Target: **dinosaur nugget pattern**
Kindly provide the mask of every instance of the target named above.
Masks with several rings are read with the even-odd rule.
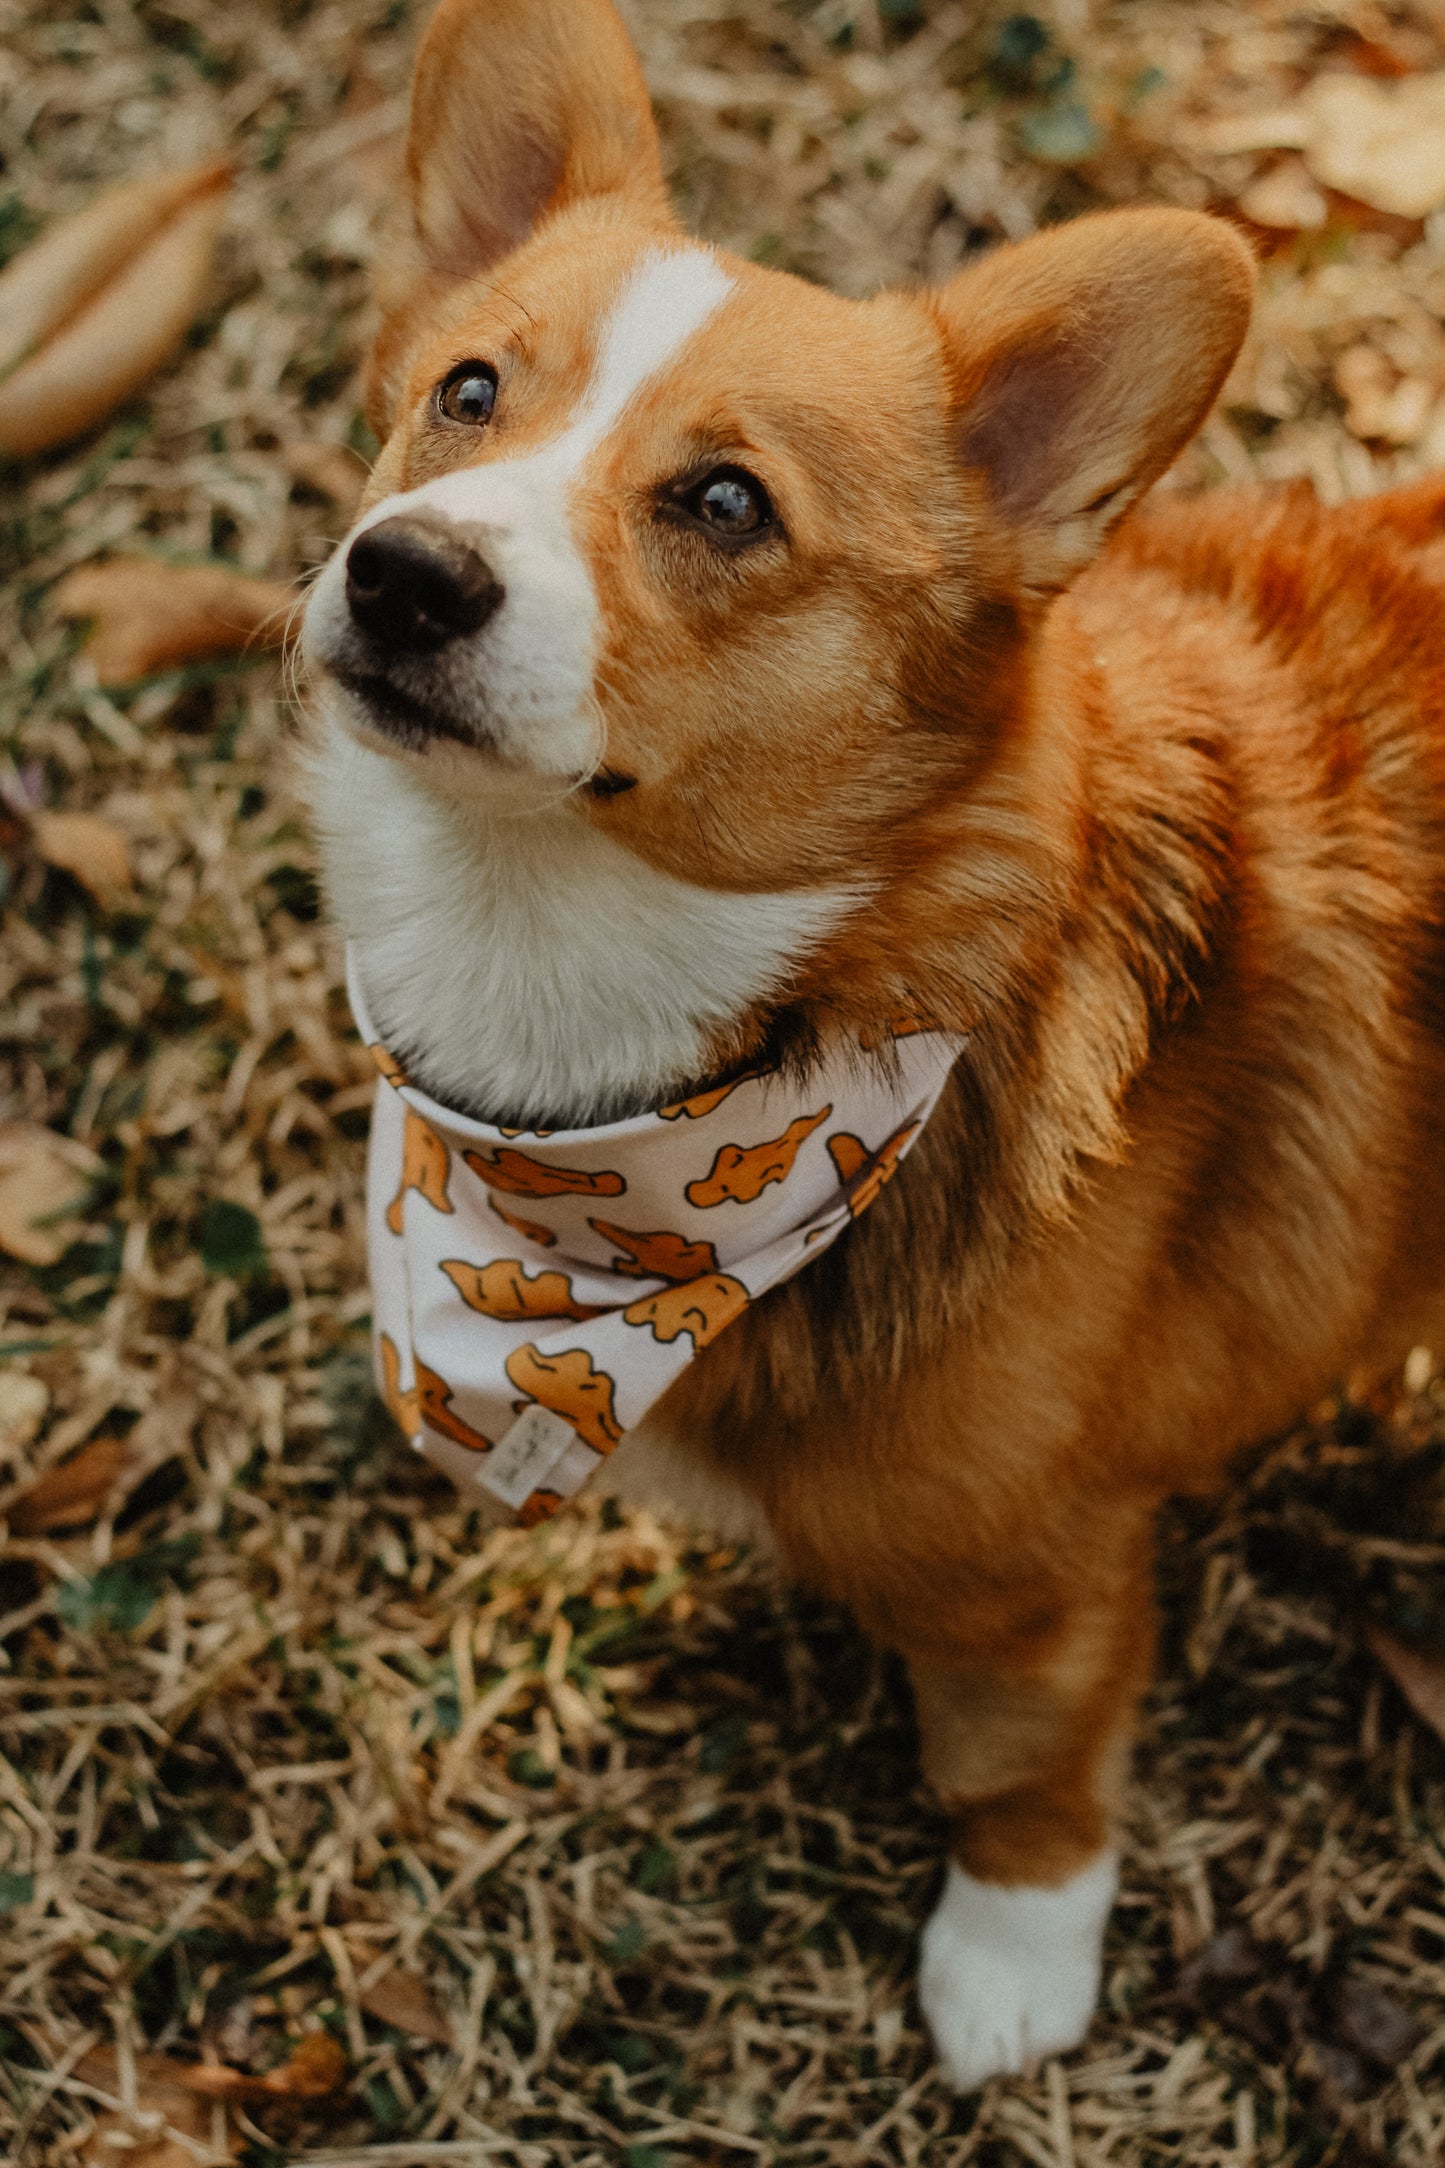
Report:
[[[612,1171],[593,1172],[550,1165],[504,1144],[491,1158],[468,1150],[465,1161],[489,1188],[538,1199],[562,1195],[613,1196],[622,1194],[627,1186],[622,1176]]]
[[[449,1154],[444,1142],[423,1118],[408,1108],[403,1139],[403,1159],[400,1183],[386,1213],[387,1226],[399,1237],[403,1232],[403,1206],[407,1191],[414,1190],[439,1212],[450,1214],[454,1208],[448,1196]]]
[[[609,1453],[623,1436],[614,1411],[614,1378],[595,1369],[588,1351],[576,1347],[552,1356],[528,1342],[507,1357],[506,1373],[521,1392],[570,1423],[580,1439],[599,1453]]]
[[[380,1075],[396,1088],[407,1082],[405,1072],[392,1054],[384,1045],[377,1042],[369,1045],[367,1050]]]
[[[767,1186],[787,1180],[802,1145],[832,1113],[832,1105],[825,1105],[817,1114],[795,1118],[780,1137],[747,1148],[730,1142],[720,1147],[707,1177],[688,1184],[685,1192],[688,1202],[703,1210],[731,1201],[745,1204],[756,1200]]]
[[[649,1328],[657,1340],[669,1344],[685,1333],[691,1335],[695,1351],[706,1346],[745,1309],[750,1298],[747,1287],[727,1274],[712,1273],[637,1300],[622,1313],[627,1324]]]
[[[451,1406],[453,1389],[445,1379],[416,1357],[415,1366],[417,1381],[416,1392],[420,1419],[423,1424],[474,1453],[489,1453],[493,1442],[462,1419]]]
[[[615,1124],[511,1139],[499,1128],[444,1107],[411,1083],[380,1047],[368,1177],[368,1218],[378,1383],[414,1445],[456,1480],[530,1524],[546,1519],[581,1488],[680,1375],[766,1291],[791,1277],[854,1224],[910,1148],[945,1084],[960,1042],[925,1029],[895,1041],[888,1062],[868,1062],[854,1045],[840,1046],[801,1084],[776,1072],[754,1073]],[[351,997],[364,1040],[378,1045],[353,968]]]
[[[538,1246],[547,1247],[553,1246],[557,1239],[556,1234],[543,1224],[509,1212],[499,1204],[494,1196],[489,1198],[489,1209],[510,1229]]]
[[[395,1342],[386,1332],[378,1332],[377,1349],[380,1374],[379,1387],[384,1402],[399,1427],[410,1437],[416,1433],[420,1421],[419,1396],[416,1388],[403,1389],[401,1385],[401,1358]]]
[[[863,1170],[868,1170],[847,1199],[852,1218],[859,1218],[890,1179],[918,1134],[920,1123],[904,1124],[876,1153],[870,1153],[860,1139],[846,1132],[834,1134],[828,1141],[828,1149],[844,1186],[854,1182]]]
[[[571,1280],[561,1272],[546,1269],[530,1277],[518,1259],[497,1260],[481,1268],[460,1259],[444,1260],[441,1267],[471,1309],[496,1319],[509,1322],[544,1319],[586,1320],[599,1314],[599,1307],[579,1304],[574,1298]]]
[[[673,1121],[681,1118],[700,1119],[710,1114],[733,1094],[741,1085],[757,1075],[757,1071],[749,1071],[729,1082],[660,1108],[659,1113],[662,1120]]]
[[[518,1511],[518,1523],[525,1528],[535,1527],[555,1516],[565,1502],[563,1495],[555,1490],[538,1489],[531,1492]]]
[[[711,1241],[692,1242],[670,1231],[643,1233],[619,1227],[599,1219],[590,1219],[588,1225],[606,1241],[627,1253],[625,1257],[613,1259],[612,1270],[624,1276],[641,1278],[656,1277],[674,1281],[687,1280],[718,1269],[716,1251]]]

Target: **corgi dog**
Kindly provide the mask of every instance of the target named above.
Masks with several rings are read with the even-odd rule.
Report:
[[[1098,1994],[1133,1710],[1151,1671],[1151,1522],[1168,1495],[1218,1484],[1234,1458],[1360,1366],[1388,1368],[1445,1327],[1445,481],[1327,511],[1304,488],[1139,501],[1191,438],[1225,380],[1251,315],[1252,259],[1224,223],[1166,208],[1095,215],[983,256],[942,287],[847,300],[690,239],[669,209],[643,76],[610,0],[440,0],[417,60],[400,238],[383,274],[368,409],[382,447],[359,522],[312,592],[303,641],[317,693],[310,781],[329,893],[385,1048],[434,1100],[483,1122],[572,1132],[719,1097],[741,1075],[809,1075],[845,1037],[888,1061],[900,1017],[960,1041],[940,1097],[887,1187],[804,1270],[729,1314],[637,1428],[598,1435],[614,1490],[770,1542],[788,1572],[845,1604],[910,1670],[927,1775],[951,1818],[944,1888],[922,1936],[921,2001],[945,2077],[963,2089],[1079,2042]],[[548,1250],[532,1271],[453,1270],[448,1288],[477,1329],[524,1332]],[[604,1182],[588,1200],[640,1304],[683,1236],[633,1225]],[[418,1137],[396,1209],[450,1211],[445,1166]],[[514,1180],[495,1210],[545,1243],[545,1202]],[[464,1431],[438,1375],[412,1387]],[[840,1175],[861,1164],[856,1140],[835,1140]]]

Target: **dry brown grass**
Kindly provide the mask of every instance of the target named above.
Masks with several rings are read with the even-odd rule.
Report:
[[[403,1450],[367,1395],[359,1200],[368,1072],[351,1039],[285,763],[287,696],[273,659],[191,669],[117,694],[93,688],[47,597],[66,571],[107,549],[230,560],[286,580],[319,562],[343,515],[294,481],[288,446],[359,438],[353,372],[365,334],[365,274],[415,24],[381,0],[0,0],[0,246],[136,169],[234,148],[241,172],[213,308],[149,396],[73,451],[3,475],[6,787],[22,801],[103,813],[131,838],[137,890],[108,912],[10,832],[4,951],[5,1116],[51,1123],[103,1155],[84,1226],[56,1266],[7,1271],[0,1325],[3,1506],[87,1439],[124,1437],[148,1474],[95,1528],[11,1536],[0,1565],[0,2146],[15,2163],[200,2161],[549,2164],[690,2162],[1095,2164],[1436,2163],[1445,2143],[1445,1752],[1362,1650],[1363,1620],[1445,1644],[1445,1402],[1426,1383],[1317,1413],[1220,1515],[1182,1515],[1166,1534],[1169,1659],[1144,1732],[1103,2016],[1080,2056],[958,2104],[931,2077],[909,1978],[940,1847],[897,1677],[839,1618],[782,1594],[756,1566],[656,1526],[578,1513],[539,1533],[481,1539],[453,1495]],[[635,0],[681,200],[706,232],[849,288],[951,268],[966,246],[1098,200],[1229,198],[1261,163],[1190,150],[1199,118],[1275,97],[1375,40],[1411,65],[1445,65],[1445,8],[1227,0],[1055,0],[1042,60],[1004,8],[933,0]],[[1186,477],[1306,472],[1330,495],[1362,491],[1445,452],[1445,234],[1337,210],[1327,234],[1275,249],[1253,346]],[[257,2093],[236,2114],[181,2115],[146,2053],[264,2073],[318,2027],[345,2050],[347,2083],[323,2102]],[[1336,371],[1344,383],[1423,384],[1389,446],[1345,427]],[[1029,153],[1077,142],[1088,111],[1099,148],[1074,168]]]

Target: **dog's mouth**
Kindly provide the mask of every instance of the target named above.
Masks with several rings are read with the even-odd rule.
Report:
[[[433,699],[423,700],[399,687],[382,673],[332,664],[332,675],[358,706],[368,727],[402,750],[420,752],[439,739],[460,745],[473,752],[484,753],[495,749],[491,732],[473,719],[457,716]]]
[[[425,701],[401,688],[382,673],[333,664],[331,674],[360,710],[367,729],[401,752],[423,753],[439,739],[481,756],[496,756],[498,750],[494,733],[484,724],[456,716],[433,700]],[[618,768],[605,766],[588,775],[579,775],[571,779],[588,798],[605,802],[635,789],[638,777]]]

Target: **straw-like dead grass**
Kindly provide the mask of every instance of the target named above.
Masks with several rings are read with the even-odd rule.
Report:
[[[1364,1648],[1371,1621],[1407,1641],[1445,1641],[1445,1407],[1418,1356],[1406,1387],[1318,1412],[1217,1515],[1180,1515],[1165,1543],[1170,1654],[1143,1739],[1104,2012],[1078,2058],[958,2104],[931,2077],[909,1978],[940,1847],[897,1677],[849,1628],[703,1540],[583,1510],[536,1534],[481,1538],[453,1495],[402,1449],[367,1394],[359,1201],[368,1072],[351,1039],[285,760],[287,697],[273,658],[194,667],[116,694],[91,686],[49,598],[62,575],[105,550],[230,561],[277,579],[302,575],[345,524],[346,470],[294,447],[360,443],[352,373],[365,336],[365,280],[415,26],[405,0],[0,0],[0,251],[119,175],[233,148],[241,172],[214,301],[179,362],[94,438],[4,477],[6,1117],[58,1128],[100,1156],[60,1261],[5,1275],[0,1406],[12,1532],[0,1566],[0,2146],[10,2161],[332,2163],[970,2162],[1064,2168],[1438,2161],[1445,2138],[1445,1751]],[[1192,149],[1201,120],[1286,96],[1320,66],[1445,66],[1445,8],[1230,0],[1060,0],[1031,14],[930,0],[634,0],[682,202],[707,233],[848,288],[951,269],[967,247],[1101,199],[1227,200],[1271,162]],[[1184,479],[1307,472],[1334,497],[1445,454],[1445,232],[1335,206],[1325,232],[1274,244],[1255,340]],[[29,810],[95,812],[127,840],[133,888],[109,895],[44,862]],[[84,1444],[99,1521],[77,1531],[20,1496]],[[243,2074],[200,2094],[175,2081],[197,2062]]]

